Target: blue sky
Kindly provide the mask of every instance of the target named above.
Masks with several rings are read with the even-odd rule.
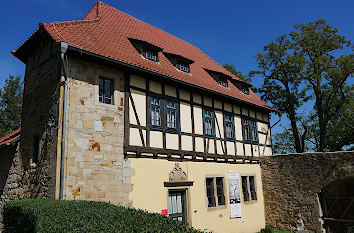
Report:
[[[261,51],[264,45],[274,40],[283,34],[290,32],[295,24],[310,22],[322,18],[326,18],[330,24],[338,28],[340,33],[354,42],[354,21],[353,14],[354,0],[291,0],[266,0],[243,1],[231,0],[227,1],[193,0],[168,1],[164,0],[152,0],[148,1],[136,0],[106,0],[104,2],[114,7],[185,40],[199,47],[212,58],[221,64],[229,63],[234,65],[240,71],[245,74],[256,67],[254,56]],[[20,44],[34,32],[40,22],[48,22],[81,19],[96,1],[90,0],[13,0],[3,2],[0,11],[1,32],[0,55],[0,88],[9,74],[23,76],[25,68],[24,64],[11,55],[10,51],[17,48]],[[261,79],[254,79],[254,85],[257,86],[261,84]],[[276,127],[273,133],[283,129]],[[287,121],[282,121],[284,125]]]

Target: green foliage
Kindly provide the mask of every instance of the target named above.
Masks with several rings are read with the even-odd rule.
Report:
[[[19,76],[17,77],[10,75],[8,79],[5,82],[4,86],[0,90],[0,137],[1,137],[15,130],[20,127],[21,123],[22,99],[23,88],[23,84]]]
[[[265,101],[271,103],[274,108],[283,113],[285,113],[290,122],[291,126],[289,135],[292,139],[295,151],[300,153],[304,151],[304,142],[302,139],[307,135],[300,135],[299,129],[298,114],[298,109],[304,102],[308,100],[308,96],[306,96],[306,89],[301,89],[301,71],[305,63],[304,59],[291,50],[291,40],[285,35],[278,38],[274,41],[264,46],[263,53],[258,53],[256,57],[258,64],[258,71],[251,71],[249,75],[252,76],[261,75],[264,79],[264,83],[256,90],[261,94],[261,98]]]
[[[266,225],[264,229],[260,229],[262,230],[258,233],[292,233],[292,231],[286,231],[278,230],[274,230],[271,225]]]
[[[239,78],[249,83],[253,82],[252,81],[252,79],[248,76],[243,75],[241,72],[236,70],[235,66],[228,64],[224,64],[223,67],[227,69],[230,72]]]
[[[272,139],[273,139],[273,153],[275,154],[279,154],[296,153],[294,142],[292,139],[292,137],[291,132],[287,129],[286,128],[283,132],[275,134]]]
[[[311,90],[313,98],[315,101],[314,108],[315,106],[318,128],[318,137],[319,141],[317,151],[323,151],[326,149],[330,150],[329,145],[329,137],[327,129],[330,121],[337,117],[338,112],[348,100],[348,95],[353,91],[352,86],[347,83],[348,79],[354,75],[354,55],[353,51],[354,47],[351,47],[351,42],[344,37],[338,34],[338,30],[327,23],[325,19],[321,19],[307,24],[303,24],[295,25],[295,30],[290,33],[292,41],[292,47],[299,57],[305,59],[305,65],[301,72],[301,76],[308,89]],[[350,55],[339,55],[340,53]],[[350,50],[347,53],[344,49]]]
[[[264,229],[261,229],[260,233],[273,233],[273,230],[271,225],[266,225]]]
[[[90,232],[180,232],[200,232],[180,222],[156,213],[149,213],[145,211],[113,205],[104,202],[82,201],[66,201],[43,199],[29,199],[27,200],[19,200],[6,202],[4,206],[3,213],[5,232],[9,232],[13,233],[20,232]]]
[[[351,94],[348,94],[348,99],[338,111],[335,118],[334,116],[329,122],[327,130],[328,131],[327,135],[328,135],[327,149],[330,151],[337,151],[345,149],[348,150],[353,150],[354,144],[354,90],[351,90]]]
[[[346,227],[346,233],[354,233],[354,224],[347,224]]]
[[[262,99],[270,103],[275,108],[284,113],[290,121],[289,133],[282,134],[289,136],[294,149],[298,152],[304,152],[310,143],[315,151],[327,151],[340,150],[344,147],[353,144],[353,131],[352,116],[353,108],[349,105],[353,102],[350,97],[354,92],[353,84],[347,83],[354,74],[354,52],[350,41],[338,34],[338,30],[327,23],[325,18],[314,22],[295,25],[293,31],[286,35],[282,36],[265,46],[262,53],[257,54],[258,70],[250,72],[250,76],[261,75],[264,79],[262,86],[257,90],[261,95]],[[314,111],[307,111],[311,114],[301,115],[300,110],[305,102],[310,107],[313,103]]]

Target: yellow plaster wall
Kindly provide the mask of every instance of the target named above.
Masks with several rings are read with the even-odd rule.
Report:
[[[189,187],[187,193],[187,220],[189,224],[198,229],[212,231],[218,233],[241,232],[239,233],[256,232],[265,226],[265,221],[260,164],[231,164],[198,162],[181,162],[180,166],[187,174],[187,181],[194,181],[193,186]],[[141,159],[136,159],[130,158],[131,168],[135,170],[135,175],[130,178],[133,185],[133,191],[128,195],[133,207],[147,210],[153,212],[161,213],[161,209],[168,209],[168,188],[164,187],[164,182],[168,181],[168,174],[175,167],[175,162],[165,160]],[[240,181],[242,175],[255,175],[257,198],[258,200],[251,203],[246,203],[241,200],[242,218],[230,218],[230,206],[228,202],[229,198],[228,187],[228,172],[238,172]],[[224,176],[226,205],[212,208],[207,207],[205,180],[206,176]],[[242,197],[242,188],[240,191]]]

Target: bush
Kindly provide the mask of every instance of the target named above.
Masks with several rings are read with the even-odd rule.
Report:
[[[258,233],[294,233],[291,231],[286,231],[278,230],[274,230],[271,225],[266,225],[265,228],[261,229],[262,230]]]
[[[273,233],[273,230],[271,225],[266,225],[264,229],[261,229],[260,233]]]
[[[6,202],[3,209],[3,213],[4,231],[8,233],[25,232],[123,232],[186,232],[195,233],[200,232],[180,222],[159,214],[119,206],[115,206],[104,202],[82,201],[66,201],[43,199],[30,199],[26,200],[19,200]]]

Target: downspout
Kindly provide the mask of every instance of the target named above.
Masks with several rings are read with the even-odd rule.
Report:
[[[61,151],[60,172],[60,180],[59,195],[59,199],[63,201],[64,183],[64,173],[65,153],[65,145],[66,133],[65,135],[66,129],[66,118],[67,102],[67,98],[68,82],[67,67],[65,63],[65,55],[67,51],[68,47],[67,43],[62,41],[61,43],[60,41],[61,56],[61,60],[63,69],[64,79],[63,86],[64,84],[63,95],[62,118],[62,130],[61,147]]]

